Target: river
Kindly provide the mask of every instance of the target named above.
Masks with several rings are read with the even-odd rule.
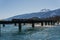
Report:
[[[60,40],[60,26],[59,25],[52,27],[35,27],[33,30],[31,26],[25,26],[27,25],[23,26],[22,27],[22,32],[18,32],[18,26],[10,25],[6,25],[5,27],[1,27],[1,33],[0,40]]]

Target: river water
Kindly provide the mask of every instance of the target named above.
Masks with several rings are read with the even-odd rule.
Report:
[[[52,27],[35,27],[33,30],[31,26],[25,26],[27,25],[22,26],[22,32],[18,32],[18,26],[10,25],[6,25],[5,27],[1,27],[1,33],[0,40],[60,40],[60,26],[59,25]]]

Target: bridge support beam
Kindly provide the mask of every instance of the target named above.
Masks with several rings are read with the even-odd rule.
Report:
[[[18,26],[19,30],[18,28],[19,32],[21,32],[21,23],[19,23]]]

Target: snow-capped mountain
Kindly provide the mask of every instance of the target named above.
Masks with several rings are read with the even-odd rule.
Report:
[[[60,9],[55,9],[57,10],[53,10],[45,12],[39,12],[27,14],[14,16],[9,18],[7,18],[7,20],[16,19],[27,18],[25,19],[34,17],[43,18],[47,18],[56,16],[60,16]]]
[[[50,9],[43,9],[39,12],[45,12],[52,11]]]

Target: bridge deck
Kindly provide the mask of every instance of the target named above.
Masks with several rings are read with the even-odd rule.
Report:
[[[15,19],[10,21],[6,21],[4,20],[0,21],[0,24],[8,24],[19,23],[35,23],[46,22],[57,22],[53,20],[35,20],[23,19]]]

